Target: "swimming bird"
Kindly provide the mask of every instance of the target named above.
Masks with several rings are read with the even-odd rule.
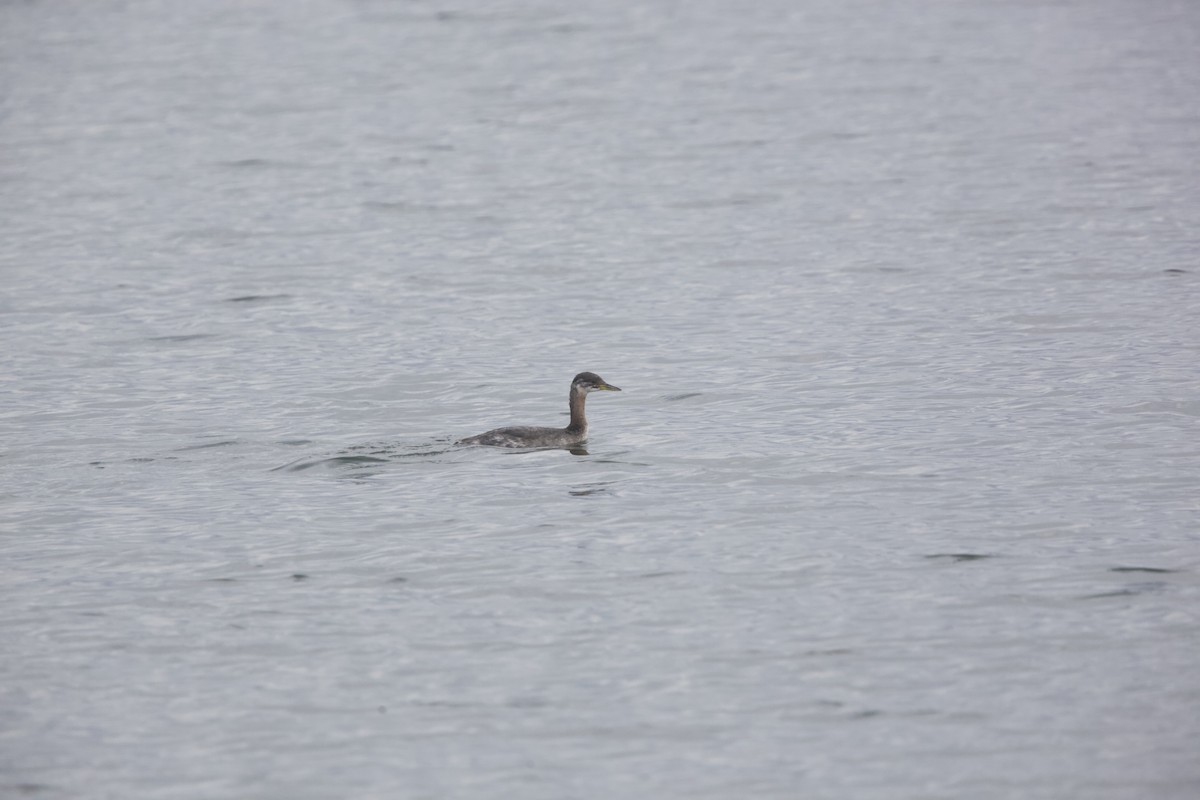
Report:
[[[580,444],[587,439],[588,425],[585,415],[585,399],[587,394],[593,391],[622,391],[617,387],[609,384],[593,372],[582,372],[575,376],[571,384],[569,396],[570,422],[566,428],[523,426],[502,427],[460,440],[457,444],[468,445],[480,445],[513,448],[560,447]]]

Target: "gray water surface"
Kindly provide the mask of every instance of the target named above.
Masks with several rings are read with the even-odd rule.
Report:
[[[1200,788],[1200,16],[1194,2],[601,2],[65,2],[0,2],[0,796],[43,798],[1196,798]],[[591,369],[625,390],[590,397],[587,450],[514,452],[453,446],[453,440],[504,424],[564,424],[569,379]]]

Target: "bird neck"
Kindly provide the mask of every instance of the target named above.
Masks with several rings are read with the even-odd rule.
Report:
[[[569,397],[570,423],[567,430],[574,432],[586,431],[587,427],[587,421],[585,415],[585,403],[586,393],[572,386]]]

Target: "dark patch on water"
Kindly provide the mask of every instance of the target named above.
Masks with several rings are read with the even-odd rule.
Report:
[[[384,464],[399,463],[406,459],[435,457],[443,455],[453,450],[448,439],[437,439],[435,443],[418,445],[364,444],[343,449],[340,454],[325,457],[301,459],[272,469],[272,471],[298,472],[321,466],[329,468],[343,468],[353,472],[355,477],[368,477],[373,474],[364,471]],[[301,445],[303,440],[296,442]]]
[[[855,719],[868,719],[883,715],[882,711],[874,709],[868,709],[866,710],[856,712],[850,715],[850,718]]]
[[[1083,596],[1078,599],[1087,600],[1132,596],[1139,593],[1131,589],[1122,589],[1113,591],[1093,594]]]
[[[609,487],[614,482],[610,481],[605,482],[582,484],[569,492],[570,495],[580,497],[604,494],[611,494]]]
[[[1138,572],[1164,574],[1177,572],[1177,570],[1164,568],[1133,566],[1122,566],[1110,568],[1110,572],[1123,573]]]
[[[225,440],[216,442],[188,446],[176,449],[177,452],[205,449],[212,448],[229,446],[238,444],[236,440]]]
[[[1142,594],[1163,591],[1168,585],[1161,581],[1149,581],[1141,583],[1130,584],[1120,589],[1111,591],[1098,593],[1084,596],[1080,598],[1085,600],[1132,596]]]
[[[308,579],[309,576],[307,574],[299,573],[295,573],[290,576],[294,581],[302,581]]]
[[[668,401],[677,401],[699,396],[703,393],[697,392],[689,392],[687,393],[683,393],[666,396],[664,399]]]
[[[956,562],[967,562],[981,560],[994,557],[988,554],[962,553],[939,553],[924,556],[927,559],[950,559]]]
[[[237,303],[242,303],[261,302],[275,300],[288,299],[293,296],[289,294],[266,294],[264,295],[249,295],[227,298],[224,302]]]
[[[1188,270],[1177,268],[1167,268],[1162,271],[1167,274],[1187,274]]]
[[[368,456],[335,456],[308,461],[304,461],[275,468],[272,472],[281,470],[293,472],[307,470],[318,466],[341,467],[349,467],[386,463],[387,459]]]
[[[168,335],[162,336],[148,337],[148,341],[169,342],[183,342],[206,338],[212,338],[214,334],[201,333],[201,334]]]
[[[302,162],[281,160],[257,157],[242,159],[216,162],[216,166],[231,169],[263,169],[294,170],[310,166]],[[278,109],[286,112],[293,109]],[[269,114],[273,109],[266,109]]]
[[[430,449],[416,449],[406,452],[375,451],[381,453],[386,453],[390,459],[416,458],[424,458],[441,455],[451,451],[449,447],[434,447]]]

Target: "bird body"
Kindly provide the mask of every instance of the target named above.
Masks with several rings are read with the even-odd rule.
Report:
[[[457,444],[518,448],[541,447],[563,447],[581,444],[587,439],[588,427],[584,409],[586,395],[593,391],[622,391],[617,387],[610,385],[594,373],[585,372],[577,374],[572,382],[569,396],[570,422],[566,428],[523,426],[502,427],[460,440]]]

